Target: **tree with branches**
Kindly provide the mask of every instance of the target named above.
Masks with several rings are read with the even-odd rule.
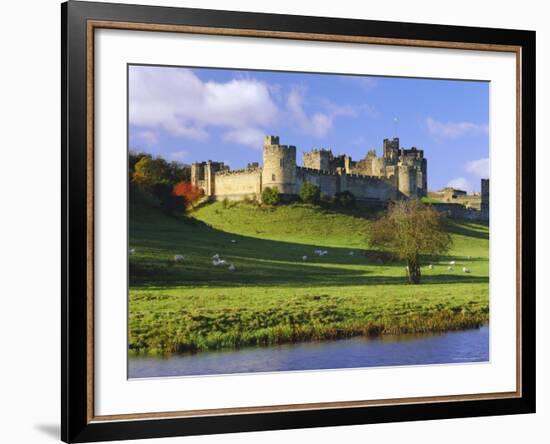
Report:
[[[419,284],[421,279],[421,272],[420,263],[422,255],[431,255],[447,253],[452,244],[452,239],[447,231],[441,215],[430,205],[424,204],[418,200],[402,200],[391,204],[384,214],[371,226],[370,241],[371,245],[377,247],[388,250],[407,263],[408,283]]]

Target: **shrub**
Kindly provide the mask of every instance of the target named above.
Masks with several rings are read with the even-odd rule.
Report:
[[[309,182],[305,182],[302,186],[299,195],[301,200],[306,203],[317,204],[320,200],[321,197],[320,188]]]
[[[204,191],[200,188],[196,186],[189,182],[182,181],[175,184],[173,188],[173,192],[174,196],[181,197],[185,198],[185,202],[188,206],[192,206],[198,202],[204,195]]]
[[[344,192],[339,192],[335,194],[334,199],[334,203],[341,207],[346,209],[350,209],[355,208],[356,203],[354,195],[349,191],[342,191]]]
[[[271,205],[276,205],[280,203],[280,195],[277,187],[269,188],[271,187],[267,187],[262,191],[261,198],[262,196],[262,201],[264,204]]]

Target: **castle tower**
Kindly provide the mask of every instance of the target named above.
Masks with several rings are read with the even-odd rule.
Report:
[[[319,148],[321,149],[315,149],[309,152],[303,154],[303,163],[304,167],[319,170],[329,171],[330,167],[330,161],[333,156],[331,150],[327,149]]]
[[[398,169],[398,180],[397,180],[399,192],[405,196],[411,198],[417,197],[417,172],[415,168],[408,165],[399,165],[397,169]]]
[[[280,194],[287,195],[293,195],[297,193],[296,186],[296,146],[279,145],[279,136],[267,136],[264,138],[263,155],[262,184],[262,189],[268,187],[272,188],[276,186]]]
[[[389,163],[395,163],[398,159],[400,146],[399,142],[399,138],[395,138],[391,139],[383,139],[383,156],[385,160]]]

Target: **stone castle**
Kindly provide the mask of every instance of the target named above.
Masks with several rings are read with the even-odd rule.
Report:
[[[383,140],[383,156],[378,158],[375,150],[370,150],[364,159],[354,161],[346,154],[335,156],[330,149],[316,149],[303,154],[303,166],[298,166],[296,160],[296,147],[291,145],[280,145],[278,136],[265,136],[263,148],[263,165],[252,163],[242,170],[232,170],[222,162],[209,161],[191,164],[191,182],[201,188],[207,197],[216,200],[226,199],[235,200],[254,197],[260,198],[261,192],[267,187],[276,187],[283,198],[291,198],[299,193],[302,185],[307,182],[317,185],[323,195],[332,196],[339,192],[349,191],[359,200],[382,201],[394,200],[402,198],[419,198],[427,195],[427,159],[423,156],[423,151],[416,148],[404,149],[400,147],[398,138]]]

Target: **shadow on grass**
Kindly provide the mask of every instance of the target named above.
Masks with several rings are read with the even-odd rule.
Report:
[[[406,274],[403,263],[397,262],[381,263],[370,250],[333,247],[263,239],[229,233],[215,229],[201,222],[185,221],[174,219],[152,220],[146,224],[138,223],[131,225],[130,244],[138,252],[130,258],[130,287],[201,286],[209,285],[220,286],[289,286],[293,287],[322,286],[389,285],[406,284]],[[458,269],[453,273],[447,271],[443,274],[428,273],[422,277],[422,284],[487,283],[489,277],[464,274]],[[429,259],[435,263],[442,262],[442,266],[456,257],[442,256]],[[222,266],[213,266],[212,257],[216,253],[227,262]],[[176,264],[174,260],[175,253],[185,255],[185,260]],[[327,250],[327,255],[319,256],[314,250]],[[228,264],[233,264],[237,270],[229,271]]]
[[[448,219],[447,222],[447,230],[452,234],[456,234],[476,238],[488,240],[489,238],[489,227],[488,223],[479,221],[473,222],[467,221],[463,221],[459,224],[455,221]]]

